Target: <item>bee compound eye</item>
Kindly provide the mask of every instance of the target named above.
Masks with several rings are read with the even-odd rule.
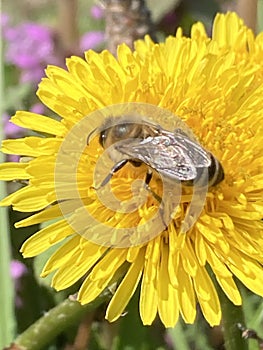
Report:
[[[131,128],[129,124],[119,124],[121,125],[117,125],[114,129],[114,135],[116,139],[122,138],[126,136],[130,131]]]
[[[107,131],[106,130],[102,130],[104,131],[101,131],[99,138],[99,142],[103,147],[105,144],[105,143],[107,135]]]

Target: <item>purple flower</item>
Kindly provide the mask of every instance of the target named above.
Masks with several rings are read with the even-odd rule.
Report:
[[[38,102],[40,103],[35,103],[32,107],[31,105],[30,111],[37,114],[44,114],[45,110],[45,106],[42,103]]]
[[[85,51],[91,49],[93,49],[100,45],[104,42],[105,38],[104,33],[100,31],[92,31],[84,34],[81,38],[80,43],[80,47],[81,51]]]
[[[11,275],[14,281],[14,283],[16,294],[15,302],[17,307],[21,307],[22,305],[22,300],[19,295],[19,293],[21,289],[21,283],[20,279],[27,273],[27,269],[25,265],[19,261],[17,260],[12,260],[11,263],[10,269]]]
[[[54,47],[52,31],[47,27],[33,23],[26,23],[18,25],[17,27],[9,27],[4,31],[3,36],[7,42],[6,57],[6,61],[15,65],[19,68],[23,70],[21,78],[22,82],[29,81],[34,82],[38,82],[44,74],[44,67],[48,64],[56,64],[57,60],[54,56]]]
[[[38,83],[44,75],[44,67],[32,67],[32,69],[26,69],[21,71],[20,82],[23,83],[31,82],[34,83]]]
[[[14,280],[17,280],[23,276],[27,271],[27,269],[25,265],[19,261],[17,260],[12,260],[11,263],[11,275]]]
[[[7,155],[7,161],[10,162],[17,162],[15,163],[19,162],[20,158],[20,156],[16,155],[9,154],[11,155]]]
[[[92,17],[96,19],[100,19],[104,17],[104,9],[103,11],[102,7],[95,5],[91,7],[90,12]]]
[[[2,116],[3,120],[3,124],[4,132],[6,138],[16,138],[22,135],[23,133],[23,129],[20,127],[14,124],[9,121],[10,117],[6,114],[8,113],[4,113]]]
[[[46,61],[46,58],[50,56],[53,50],[53,44],[51,38],[51,33],[49,29],[43,26],[38,25],[33,23],[24,23],[17,27],[8,29],[5,34],[5,39],[9,42],[8,49],[6,55],[8,61],[16,65],[20,68],[25,69],[30,68],[33,66],[38,66],[40,62]]]
[[[4,32],[8,26],[9,22],[9,18],[7,14],[2,13],[0,16],[0,25],[3,32],[4,34]]]

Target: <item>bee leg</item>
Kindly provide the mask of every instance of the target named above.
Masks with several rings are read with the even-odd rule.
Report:
[[[148,169],[146,175],[144,183],[144,188],[145,186],[146,190],[150,192],[156,200],[160,203],[162,202],[162,198],[153,191],[152,190],[149,185],[152,178],[153,173],[152,172],[150,169]]]
[[[149,185],[150,182],[152,178],[152,172],[149,168],[146,174],[145,183],[145,187],[153,196],[159,203],[160,205],[160,215],[162,222],[164,226],[164,230],[167,229],[168,225],[166,222],[165,217],[165,213],[164,202],[162,202],[162,198],[153,191],[152,190]]]
[[[125,165],[128,161],[127,158],[116,163],[112,168],[109,173],[98,187],[96,187],[92,186],[92,188],[96,190],[100,189],[100,188],[105,186],[111,179],[113,175]]]

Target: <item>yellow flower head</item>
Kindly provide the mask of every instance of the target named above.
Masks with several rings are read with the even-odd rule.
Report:
[[[174,326],[180,314],[187,323],[194,323],[197,302],[210,325],[220,324],[221,311],[216,289],[207,271],[207,266],[212,270],[219,285],[230,300],[237,305],[242,303],[233,275],[253,292],[263,296],[263,256],[262,213],[263,157],[262,128],[263,64],[263,36],[254,37],[252,33],[235,14],[216,15],[212,38],[208,38],[201,22],[192,27],[191,38],[185,38],[179,29],[175,37],[169,37],[164,43],[154,44],[149,37],[135,43],[134,53],[125,45],[119,46],[117,60],[107,50],[99,54],[92,51],[85,53],[85,60],[74,56],[67,60],[68,71],[54,66],[49,66],[37,92],[40,99],[62,119],[58,120],[28,112],[17,112],[11,121],[20,126],[39,132],[41,136],[32,136],[21,139],[3,141],[2,152],[26,156],[23,162],[1,164],[0,175],[2,180],[27,179],[29,184],[1,201],[1,205],[12,205],[15,210],[37,213],[17,223],[17,228],[53,220],[53,222],[28,239],[21,247],[24,257],[34,257],[60,241],[60,246],[47,262],[42,272],[43,277],[56,270],[51,285],[58,290],[67,288],[79,279],[83,281],[77,299],[83,304],[91,302],[106,288],[114,283],[115,290],[106,312],[106,319],[115,321],[123,312],[136,289],[140,287],[140,313],[143,324],[150,325],[158,314],[166,327]],[[194,186],[181,186],[181,182],[174,182],[174,187],[180,191],[180,196],[173,190],[172,198],[168,198],[168,215],[158,199],[168,191],[155,170],[147,190],[142,187],[147,169],[146,164],[127,163],[114,173],[110,181],[111,192],[106,189],[109,184],[99,187],[113,166],[105,162],[105,151],[99,142],[100,126],[106,115],[114,117],[132,112],[135,107],[136,113],[144,115],[152,111],[149,117],[162,125],[167,120],[174,125],[185,125],[196,136],[196,143],[219,161],[224,169],[224,180],[197,193]],[[202,207],[195,200],[202,198]],[[200,211],[194,212],[196,202]]]

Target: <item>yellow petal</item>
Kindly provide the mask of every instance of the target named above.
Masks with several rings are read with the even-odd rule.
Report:
[[[236,249],[232,249],[229,255],[230,256],[225,258],[228,259],[228,266],[230,270],[233,274],[237,276],[245,286],[255,293],[259,295],[263,296],[263,280],[262,267],[258,263],[254,261],[250,258],[236,251]]]
[[[71,243],[72,249],[66,259],[62,258],[68,251],[61,249],[60,254],[56,257],[53,256],[51,262],[49,259],[47,266],[44,268],[51,268],[51,270],[58,267],[57,263],[61,265],[59,269],[53,277],[52,281],[52,285],[55,289],[60,290],[64,289],[72,285],[81,278],[87,273],[103,254],[107,248],[98,246],[87,241],[83,245],[81,253],[78,245],[74,242]],[[45,274],[50,273],[50,272],[45,271]],[[69,248],[69,246],[66,247]]]
[[[3,199],[0,203],[1,207],[2,206],[12,205],[14,209],[23,212],[32,212],[43,209],[52,203],[56,198],[55,193],[50,193],[48,189],[34,187],[29,185],[23,188]]]
[[[30,112],[22,111],[17,111],[15,115],[11,119],[12,122],[17,125],[22,127],[49,134],[54,135],[60,136],[64,136],[67,130],[63,124],[51,118],[50,118]]]
[[[108,275],[112,275],[117,269],[116,267],[124,262],[125,257],[126,259],[127,250],[125,249],[121,249],[115,248],[117,249],[111,249],[96,266],[95,266],[90,275],[90,279],[94,281],[103,279]]]
[[[54,252],[45,265],[41,273],[41,277],[45,277],[50,273],[59,268],[67,262],[72,256],[75,252],[79,250],[79,245],[81,237],[82,236],[76,235],[72,237],[65,243],[66,244],[61,245],[55,253]]]
[[[29,179],[31,176],[27,173],[26,169],[27,165],[26,163],[17,163],[13,162],[15,163],[4,163],[0,164],[0,179],[5,181],[9,181],[19,179]]]
[[[208,322],[211,326],[219,325],[221,318],[221,309],[219,300],[217,292],[205,268],[199,268],[196,276],[193,280],[194,282],[194,286],[200,306],[205,317]]]
[[[139,306],[141,318],[144,325],[151,325],[156,316],[157,310],[158,299],[157,290],[157,268],[159,260],[160,252],[160,238],[158,237],[152,241],[148,243],[145,258],[145,267],[141,287],[140,300],[140,304]]]
[[[126,249],[112,249],[109,253],[104,256],[102,260],[97,263],[91,273],[86,279],[83,283],[79,291],[78,296],[78,300],[82,303],[80,304],[85,304],[90,302],[96,298],[107,286],[120,266],[125,262],[126,256]]]
[[[158,280],[157,285],[158,283],[158,311],[160,318],[165,326],[166,327],[174,327],[178,319],[179,315],[179,310],[178,293],[176,288],[171,284],[168,272],[168,256],[169,256],[167,244],[163,244],[162,251],[162,256],[160,265],[159,269]]]
[[[25,156],[37,157],[43,155],[53,155],[60,148],[61,140],[53,138],[43,138],[31,136],[20,139],[14,140],[4,140],[2,143],[2,152],[9,154],[19,154]]]
[[[235,305],[241,305],[242,303],[242,301],[241,296],[235,283],[232,277],[228,277],[217,275],[216,274],[216,278],[219,284],[226,295]]]
[[[32,215],[28,217],[27,218],[15,223],[15,227],[17,228],[24,227],[41,223],[60,217],[61,217],[62,213],[59,204],[55,204],[51,206],[36,214]]]
[[[181,250],[182,259],[182,263],[185,270],[190,276],[195,276],[196,272],[197,272],[198,266],[197,261],[195,257],[194,251],[189,240],[190,239],[187,239],[185,244],[183,250]]]
[[[151,325],[154,320],[156,316],[157,311],[158,299],[156,281],[156,277],[155,279],[148,282],[146,282],[146,278],[144,273],[141,286],[140,301],[139,308],[142,321],[144,325]],[[147,266],[146,264],[146,271],[148,267],[149,263],[150,264],[149,262]]]
[[[135,291],[141,278],[142,273],[144,264],[145,249],[140,249],[136,259],[131,265],[128,270],[113,296],[107,308],[106,314],[105,318],[112,322],[116,320],[120,317],[128,303]]]
[[[62,220],[46,227],[36,233],[25,241],[20,250],[24,257],[32,257],[37,255],[48,249],[48,248],[62,240],[68,236],[74,233],[72,228],[68,224],[66,220]]]
[[[193,286],[192,281],[190,277],[185,271],[182,266],[181,264],[178,269],[178,280],[179,284],[178,291],[178,299],[180,307],[180,312],[183,318],[186,323],[193,323],[195,319],[196,315],[196,300]]]

